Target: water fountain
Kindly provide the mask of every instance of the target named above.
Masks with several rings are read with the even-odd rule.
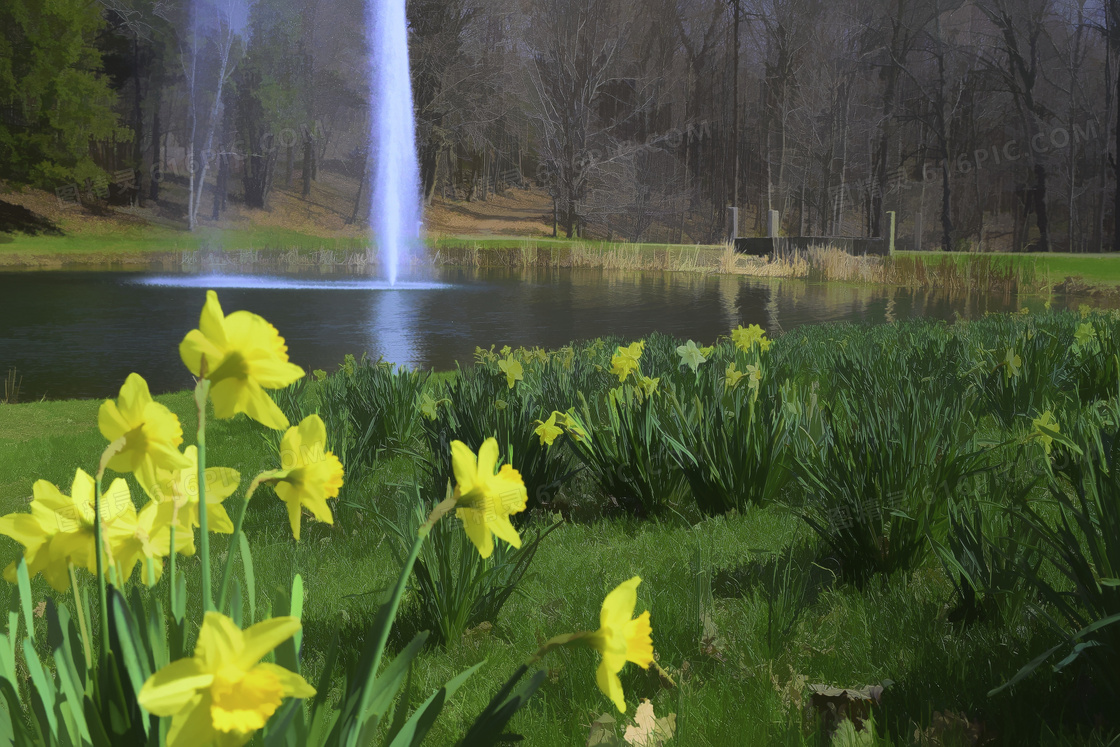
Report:
[[[374,166],[370,173],[370,226],[390,285],[396,283],[401,264],[419,239],[420,219],[420,186],[408,52],[405,0],[366,0],[371,98],[370,153]]]

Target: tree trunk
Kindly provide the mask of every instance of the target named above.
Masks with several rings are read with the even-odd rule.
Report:
[[[157,78],[153,83],[153,92],[154,100],[151,137],[152,157],[152,162],[149,198],[153,201],[159,201],[159,184],[163,174],[161,155],[161,121],[160,117],[162,104],[162,78]]]
[[[312,163],[314,156],[313,144],[310,135],[304,139],[304,147],[302,173],[302,195],[305,199],[310,197],[311,192],[312,170]]]
[[[1117,120],[1115,128],[1115,147],[1112,159],[1115,181],[1113,208],[1113,234],[1112,251],[1120,253],[1120,74],[1117,74],[1115,84],[1115,94],[1114,99],[1117,105]],[[1120,33],[1120,30],[1114,30],[1114,33]]]
[[[1033,193],[1035,200],[1035,208],[1037,224],[1040,232],[1039,251],[1048,252],[1052,250],[1049,232],[1049,220],[1047,208],[1047,202],[1046,183],[1047,175],[1045,166],[1041,163],[1036,163],[1034,170],[1035,182]]]

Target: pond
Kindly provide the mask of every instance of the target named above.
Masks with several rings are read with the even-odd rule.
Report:
[[[524,271],[441,268],[430,279],[393,286],[358,275],[53,271],[0,273],[0,375],[14,367],[22,378],[21,400],[112,396],[130,371],[142,373],[155,393],[185,389],[193,384],[176,351],[184,334],[196,326],[207,288],[216,289],[226,313],[243,308],[268,318],[286,338],[292,360],[309,370],[333,370],[348,353],[441,371],[472,360],[477,345],[559,347],[571,341],[613,334],[632,340],[655,330],[707,343],[739,324],[759,323],[774,336],[801,324],[835,321],[885,322],[919,316],[950,320],[1027,307],[1041,308],[1043,299],[896,288],[683,273],[622,272],[598,270]]]

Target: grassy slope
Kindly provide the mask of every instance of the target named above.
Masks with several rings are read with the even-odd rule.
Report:
[[[91,232],[73,233],[60,236],[28,236],[20,234],[11,237],[11,241],[0,243],[0,259],[21,257],[83,255],[126,255],[158,252],[191,251],[201,249],[235,251],[247,249],[328,249],[353,248],[359,245],[354,239],[318,236],[290,229],[274,228],[259,228],[226,231],[207,229],[192,233],[157,227],[144,227],[121,230],[108,234]]]
[[[476,631],[446,649],[425,652],[419,661],[414,706],[453,674],[485,658],[486,664],[449,706],[431,743],[444,744],[481,709],[504,677],[551,635],[596,627],[603,594],[626,577],[641,574],[640,609],[650,608],[659,660],[681,681],[678,690],[663,689],[654,675],[629,666],[622,679],[630,701],[650,697],[658,714],[677,712],[682,732],[676,743],[690,745],[815,744],[817,738],[803,730],[799,709],[784,701],[775,688],[800,673],[811,681],[853,687],[893,679],[883,711],[898,734],[912,734],[911,719],[927,723],[932,710],[954,709],[987,721],[1007,744],[1037,740],[1040,714],[1057,719],[1068,698],[1049,675],[1036,676],[1011,693],[988,699],[985,691],[1007,678],[1047,643],[1029,631],[1007,631],[979,623],[964,629],[944,619],[949,589],[933,565],[860,591],[847,587],[820,590],[815,603],[796,606],[802,613],[791,636],[769,649],[765,637],[768,609],[765,596],[750,587],[745,568],[808,538],[799,520],[779,507],[687,525],[623,519],[564,525],[544,542],[530,573],[489,631]],[[346,657],[356,654],[382,591],[400,568],[377,516],[397,512],[395,485],[413,482],[410,459],[382,459],[374,473],[347,486],[337,505],[335,526],[305,523],[301,542],[293,542],[281,504],[265,490],[254,502],[246,522],[257,574],[259,603],[295,570],[306,579],[304,658],[314,677],[333,631],[342,631]],[[24,510],[35,478],[68,487],[76,465],[92,471],[104,443],[96,429],[96,401],[0,405],[0,513]],[[613,708],[594,686],[595,655],[589,651],[562,651],[547,658],[548,676],[541,691],[514,723],[533,745],[582,745],[590,721]],[[210,463],[240,469],[243,488],[251,475],[273,462],[264,430],[243,418],[212,424]],[[196,427],[189,393],[157,397],[179,415],[188,434]],[[198,563],[184,558],[192,599],[197,599]],[[697,578],[713,576],[714,599],[698,592]],[[16,557],[17,545],[0,537],[0,559]],[[215,536],[214,557],[225,558],[225,539]],[[45,584],[34,581],[35,596],[46,595]]]
[[[200,249],[234,251],[249,249],[263,250],[270,249],[333,250],[362,248],[362,241],[353,238],[321,236],[288,229],[260,228],[223,231],[208,229],[193,234],[155,227],[120,231],[110,235],[95,233],[82,233],[59,236],[28,236],[17,233],[11,241],[0,243],[0,260],[50,256],[84,255],[97,256],[127,255],[158,252],[191,251]],[[566,239],[480,236],[440,236],[429,239],[427,244],[434,249],[458,248],[468,246],[482,250],[496,249],[545,248],[570,246],[574,241]],[[591,242],[591,246],[612,246],[641,249],[688,248],[669,244],[608,244],[604,242]]]

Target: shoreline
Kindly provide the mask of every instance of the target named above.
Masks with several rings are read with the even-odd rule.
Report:
[[[434,236],[425,240],[426,254],[413,265],[513,269],[599,269],[684,272],[766,278],[782,278],[949,290],[1120,298],[1120,255],[948,253],[898,251],[888,257],[854,256],[826,246],[776,261],[736,254],[728,246],[640,244],[543,238]],[[209,232],[189,238],[185,247],[182,236],[143,235],[112,239],[98,236],[22,237],[0,244],[0,272],[43,271],[182,271],[265,268],[351,272],[377,268],[363,240],[351,237],[318,237],[282,232],[272,235],[255,232]],[[172,248],[155,248],[166,241]]]

